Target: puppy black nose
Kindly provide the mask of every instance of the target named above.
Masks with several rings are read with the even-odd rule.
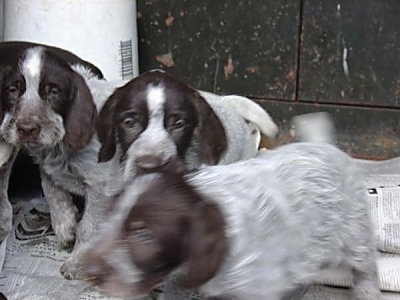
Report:
[[[18,133],[23,136],[37,136],[40,130],[40,126],[39,124],[35,122],[24,121],[20,121],[16,124]]]
[[[165,162],[162,161],[159,157],[151,155],[142,155],[144,156],[137,157],[135,161],[137,167],[144,169],[153,169],[162,166]]]

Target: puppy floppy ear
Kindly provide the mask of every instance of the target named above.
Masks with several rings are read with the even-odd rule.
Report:
[[[222,214],[215,204],[201,201],[196,204],[191,222],[191,226],[189,240],[189,252],[187,261],[188,265],[187,274],[181,280],[181,285],[187,288],[196,288],[207,282],[215,275],[222,263],[227,250],[227,241],[225,235],[224,227],[225,223]]]
[[[195,90],[195,97],[192,101],[197,111],[199,118],[199,123],[195,133],[197,139],[199,144],[199,149],[201,161],[207,164],[212,165],[217,164],[227,147],[227,143],[225,131],[221,121],[204,98]]]
[[[83,78],[78,73],[74,72],[72,83],[73,87],[72,104],[66,118],[65,125],[66,132],[65,141],[69,152],[74,153],[80,150],[88,144],[94,132],[95,121],[97,116],[97,111],[90,91]]]
[[[0,124],[2,123],[4,116],[3,99],[2,100],[3,88],[4,88],[3,85],[4,76],[5,72],[2,65],[0,65],[0,97]]]
[[[105,162],[110,160],[114,155],[116,151],[116,142],[114,134],[114,110],[118,97],[113,93],[108,99],[103,106],[99,113],[99,117],[96,126],[98,138],[101,144],[101,148],[98,155],[98,162]]]
[[[6,88],[3,86],[5,77],[11,72],[11,68],[9,65],[3,64],[0,61],[0,124],[2,123],[4,116],[4,106],[3,99],[1,99],[3,93],[3,89]]]

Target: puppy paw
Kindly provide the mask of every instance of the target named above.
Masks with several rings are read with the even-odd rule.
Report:
[[[6,204],[5,207],[0,207],[0,244],[4,241],[7,236],[7,235],[12,229],[12,209],[11,205]]]
[[[58,245],[60,249],[64,249],[72,247],[74,243],[76,230],[77,227],[76,220],[71,218],[71,219],[66,218],[66,219],[61,222],[52,222],[52,226],[55,234],[58,240]]]
[[[357,286],[353,288],[352,298],[350,299],[359,300],[377,300],[381,299],[381,292],[379,288],[378,288],[376,284],[366,283]]]
[[[2,224],[0,224],[0,244],[6,239],[7,235],[11,230],[12,228],[11,223],[10,226]]]
[[[65,261],[65,262],[60,269],[61,274],[62,274],[65,279],[70,280],[82,279],[82,274],[80,265],[78,261],[72,257]]]

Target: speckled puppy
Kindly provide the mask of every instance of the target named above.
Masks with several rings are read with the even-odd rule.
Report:
[[[206,166],[197,171],[183,176],[166,171],[158,173],[139,176],[132,181],[118,198],[113,212],[99,237],[91,242],[84,256],[86,276],[109,294],[120,296],[133,296],[142,295],[173,272],[183,272],[182,279],[186,286],[198,289],[208,297],[226,297],[230,299],[260,299],[277,300],[296,287],[314,282],[322,269],[339,266],[350,269],[353,274],[353,300],[375,300],[380,298],[375,253],[376,249],[366,194],[354,160],[336,147],[325,143],[294,143],[273,150],[261,152],[257,158],[228,165]]]

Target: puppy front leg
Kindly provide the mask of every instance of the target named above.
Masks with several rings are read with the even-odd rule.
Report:
[[[4,164],[0,166],[0,245],[5,238],[6,238],[7,234],[11,231],[12,227],[12,206],[9,201],[8,194],[8,188],[9,180],[13,164],[17,155],[18,151],[17,149],[12,149],[12,152],[8,155],[10,155],[8,159]]]
[[[71,194],[53,183],[49,175],[41,170],[41,182],[44,195],[49,205],[51,221],[52,227],[58,240],[59,246],[61,249],[72,245],[74,240],[77,224],[77,209],[73,201]]]
[[[96,231],[103,220],[106,208],[109,206],[109,197],[106,196],[91,189],[89,189],[86,194],[85,210],[81,220],[78,226],[76,239],[77,239],[76,245],[82,244],[87,242],[94,236],[94,232]]]
[[[303,298],[309,287],[310,286],[305,285],[301,285],[299,286],[286,292],[281,298],[281,300],[299,300]]]
[[[95,235],[95,232],[104,217],[105,209],[109,198],[103,195],[93,191],[90,191],[86,193],[85,209],[81,220],[78,225],[74,249],[67,261],[62,266],[60,271],[66,279],[81,279],[81,258],[88,241],[92,239]]]
[[[376,264],[374,260],[368,258],[364,263],[360,263],[358,269],[353,269],[353,295],[352,299],[357,300],[377,300],[381,299],[381,293],[379,287],[379,283],[378,272]],[[372,254],[370,258],[373,258]]]

